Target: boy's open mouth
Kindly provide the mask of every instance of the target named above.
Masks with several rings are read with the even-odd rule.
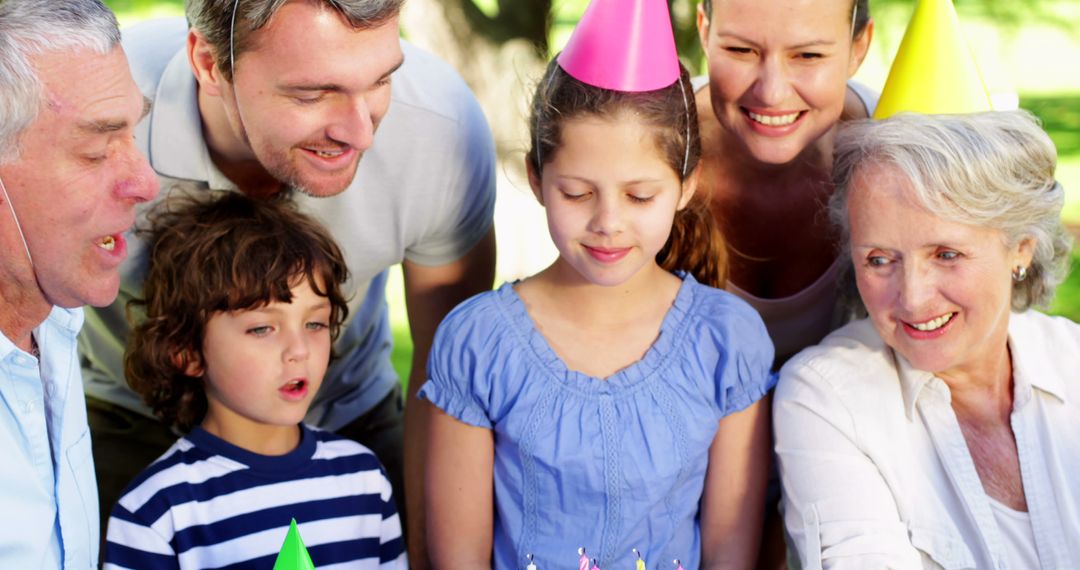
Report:
[[[285,392],[294,393],[301,392],[306,388],[307,384],[307,380],[303,379],[296,379],[288,382],[280,389]]]

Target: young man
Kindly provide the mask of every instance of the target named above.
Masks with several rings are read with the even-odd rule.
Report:
[[[81,379],[76,357],[76,336],[83,322],[82,304],[108,305],[118,293],[118,267],[126,254],[124,233],[132,224],[135,204],[154,198],[159,185],[132,141],[133,130],[146,111],[146,102],[131,77],[114,15],[97,0],[0,0],[0,167],[0,450],[0,504],[4,504],[4,520],[0,525],[0,568],[96,568],[99,544],[98,503]]]
[[[337,356],[307,418],[310,423],[358,439],[384,460],[399,499],[402,449],[399,383],[389,361],[390,333],[384,294],[387,268],[401,261],[415,351],[409,393],[421,385],[428,351],[436,324],[457,302],[492,285],[494,246],[491,218],[494,198],[494,149],[484,117],[466,85],[449,67],[398,38],[399,0],[188,0],[189,29],[179,20],[151,22],[127,31],[124,42],[143,93],[154,101],[154,111],[136,137],[166,190],[178,182],[209,188],[233,188],[256,197],[289,192],[302,209],[326,225],[344,250],[352,278],[346,287],[351,316],[335,346]],[[124,382],[120,364],[125,335],[124,303],[139,290],[145,259],[139,249],[123,270],[121,297],[112,307],[87,315],[87,332],[81,340],[104,513],[132,477],[169,446],[176,437],[153,419]],[[421,541],[421,465],[411,463],[409,488],[411,545]],[[409,456],[423,457],[424,408],[409,404],[406,435]],[[424,558],[410,553],[415,568]]]

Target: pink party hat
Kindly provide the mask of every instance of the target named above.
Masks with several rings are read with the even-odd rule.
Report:
[[[681,74],[667,2],[663,0],[592,0],[558,59],[560,67],[577,80],[596,87],[625,92],[649,91],[664,88],[676,82]]]

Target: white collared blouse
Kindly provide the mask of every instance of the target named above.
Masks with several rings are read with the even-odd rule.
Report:
[[[803,568],[1006,568],[1005,542],[954,413],[947,384],[930,373],[917,370],[882,342],[869,320],[861,320],[832,333],[820,345],[803,351],[783,368],[774,401],[776,448],[783,487],[783,515],[791,544]],[[1080,568],[1080,324],[1030,311],[1011,314],[1008,340],[1013,362],[1014,404],[1011,421],[1018,449],[1022,481],[1041,569]]]

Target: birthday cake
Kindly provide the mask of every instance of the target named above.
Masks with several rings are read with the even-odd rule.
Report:
[[[579,570],[600,570],[599,562],[594,558],[589,558],[584,547],[578,547],[579,566]],[[640,552],[635,548],[631,552],[636,559],[635,564],[635,570],[647,570],[645,562]],[[538,566],[534,563],[532,554],[527,554],[528,565],[526,566],[526,570],[539,570]],[[676,570],[683,570],[680,560],[676,559],[672,562]]]

